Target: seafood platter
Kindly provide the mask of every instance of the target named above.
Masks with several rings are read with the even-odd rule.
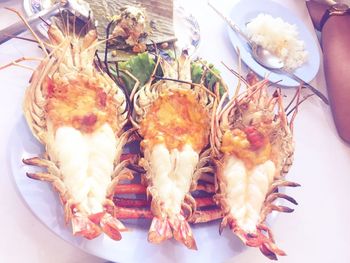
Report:
[[[296,201],[282,190],[287,187],[298,187],[299,184],[288,180],[286,176],[293,162],[294,147],[293,125],[299,105],[302,101],[299,88],[290,102],[285,103],[280,89],[251,72],[245,76],[238,70],[227,67],[238,80],[237,86],[231,87],[227,85],[214,65],[200,59],[194,59],[186,48],[175,50],[176,34],[171,31],[172,22],[169,18],[165,29],[149,31],[147,8],[129,4],[118,8],[119,14],[107,18],[110,22],[97,25],[92,18],[78,28],[75,24],[76,16],[67,13],[45,22],[46,36],[39,35],[27,24],[43,55],[33,73],[24,94],[23,109],[28,135],[37,147],[32,151],[25,151],[21,157],[26,171],[22,176],[29,188],[49,190],[55,204],[46,203],[46,207],[54,207],[56,233],[58,228],[76,244],[107,243],[118,251],[118,246],[128,246],[130,254],[141,246],[147,246],[155,253],[165,247],[169,251],[189,249],[198,255],[206,250],[205,239],[213,239],[218,245],[214,250],[220,252],[220,245],[225,246],[227,258],[236,253],[235,246],[259,249],[263,255],[272,260],[287,254],[279,246],[267,219],[272,212],[290,213],[294,210],[286,204],[298,205]],[[143,1],[162,3],[165,11],[174,8],[166,1]],[[106,256],[107,260],[123,260],[125,256]],[[128,53],[127,59],[119,59],[120,52]],[[0,68],[22,63],[21,59]],[[18,11],[9,9],[18,14],[26,25],[26,20]],[[159,33],[163,30],[167,32],[161,41]],[[129,238],[141,232],[133,241]],[[153,29],[163,27],[154,23]],[[160,41],[152,41],[152,34]]]

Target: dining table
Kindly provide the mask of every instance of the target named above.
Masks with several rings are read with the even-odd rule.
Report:
[[[275,215],[270,225],[278,245],[288,255],[279,257],[279,261],[284,263],[307,262],[332,262],[343,263],[350,262],[350,206],[347,200],[350,200],[350,145],[344,142],[339,136],[333,121],[331,109],[316,96],[311,96],[299,106],[293,129],[295,147],[293,164],[287,176],[289,180],[299,183],[301,187],[285,189],[286,193],[296,199],[298,203],[293,213],[282,213]],[[0,262],[53,263],[57,262],[74,263],[99,263],[111,261],[108,257],[93,252],[78,245],[67,242],[44,224],[26,201],[31,197],[22,195],[16,179],[20,176],[26,177],[25,173],[19,175],[13,161],[14,148],[18,149],[17,142],[21,140],[18,130],[24,120],[22,106],[25,90],[28,85],[32,72],[21,67],[11,66],[0,70],[0,89],[2,93],[0,97],[1,126],[0,131],[0,161],[1,165],[0,180]],[[237,79],[224,65],[241,72],[242,76],[248,73],[250,67],[239,61],[235,46],[229,38],[227,23],[208,6],[207,1],[199,0],[175,0],[176,4],[182,5],[197,21],[200,31],[199,43],[194,55],[214,64],[219,70],[223,79],[229,87],[231,95],[237,84]],[[311,34],[321,58],[317,74],[310,83],[323,93],[328,94],[322,62],[322,51],[319,43],[320,35],[314,28],[304,0],[275,0],[275,2],[285,7],[303,23]],[[42,57],[43,53],[35,43],[15,38],[0,45],[0,67],[22,57]],[[198,256],[198,262],[241,262],[271,262],[256,248],[246,247],[242,245],[240,249],[232,249],[232,256],[221,257],[221,247],[214,244],[212,256],[207,258]],[[3,7],[12,7],[23,13],[23,1],[15,0],[0,0],[0,29],[18,20],[18,16]],[[155,253],[154,257],[147,255],[142,262],[188,262],[196,256],[178,258],[172,250],[161,255]],[[240,0],[217,0],[211,2],[227,16]],[[114,262],[141,262],[131,255],[117,257],[125,252],[118,250],[116,243]],[[280,89],[287,101],[295,92],[297,87],[289,87]],[[138,245],[132,253],[142,255],[143,251],[142,245]],[[24,64],[33,67],[38,66],[36,61],[29,61]],[[310,91],[302,89],[301,94],[306,95]],[[28,31],[21,36],[30,36]],[[28,178],[28,187],[33,182]],[[37,194],[40,202],[40,190]],[[227,239],[229,234],[222,237]],[[196,253],[201,254],[200,248]]]

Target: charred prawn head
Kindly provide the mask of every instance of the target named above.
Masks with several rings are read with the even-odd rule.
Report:
[[[34,34],[40,45],[46,54],[33,74],[25,94],[24,103],[24,115],[33,134],[45,147],[46,152],[42,158],[36,157],[23,160],[26,164],[44,167],[47,171],[26,174],[31,178],[50,182],[58,192],[64,208],[66,222],[72,224],[73,233],[91,239],[96,237],[103,232],[115,240],[121,239],[120,231],[127,229],[115,217],[115,206],[111,199],[113,195],[114,186],[120,177],[128,173],[124,169],[125,163],[120,162],[121,151],[128,134],[122,131],[128,117],[125,96],[122,90],[110,79],[108,75],[96,69],[93,62],[97,45],[97,36],[95,30],[91,30],[84,36],[79,36],[73,33],[68,33],[67,28],[61,29],[53,23],[49,28],[48,35],[51,43],[45,44]]]
[[[196,208],[195,201],[189,192],[196,188],[198,179],[204,172],[212,172],[212,168],[208,166],[209,150],[205,150],[209,143],[210,123],[212,110],[214,106],[215,95],[202,84],[195,84],[191,83],[190,60],[183,54],[173,65],[162,59],[158,60],[164,73],[164,78],[160,80],[155,80],[154,74],[145,86],[135,88],[132,94],[133,98],[133,124],[137,128],[142,138],[141,146],[143,154],[140,163],[146,171],[147,187],[148,194],[152,197],[151,208],[154,217],[150,229],[148,238],[150,242],[157,243],[172,237],[181,242],[191,249],[196,249],[195,241],[187,220],[193,213]]]
[[[214,117],[211,136],[212,148],[216,166],[216,176],[218,189],[215,199],[222,209],[224,217],[220,226],[220,233],[227,224],[231,229],[247,246],[259,247],[263,254],[272,259],[277,259],[276,255],[284,255],[286,254],[276,246],[271,230],[265,225],[266,216],[272,211],[291,212],[290,208],[273,204],[277,198],[283,198],[295,204],[295,199],[277,191],[280,186],[298,186],[298,184],[286,181],[284,177],[292,162],[294,151],[294,145],[292,131],[292,124],[295,114],[289,122],[283,105],[281,93],[277,90],[270,96],[268,92],[268,81],[250,81],[247,85],[247,90],[241,94],[234,97],[224,106],[225,96],[219,105]]]

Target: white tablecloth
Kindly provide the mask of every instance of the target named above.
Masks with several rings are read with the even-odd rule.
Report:
[[[301,183],[301,188],[288,190],[288,193],[295,197],[299,203],[294,213],[286,215],[280,215],[273,225],[273,229],[278,245],[289,254],[285,257],[280,257],[280,262],[350,262],[350,207],[348,203],[350,182],[350,147],[340,140],[334,126],[330,110],[315,97],[310,99],[301,106],[295,124],[295,138],[296,144],[295,161],[289,176],[292,180]],[[0,153],[1,172],[0,179],[0,262],[103,262],[105,261],[85,253],[63,241],[48,229],[33,215],[20,196],[12,177],[9,156],[11,146],[8,142],[20,114],[23,93],[32,72],[19,68],[14,67],[0,71],[0,114],[1,118],[0,141],[1,148]],[[225,23],[201,0],[193,0],[186,3],[197,18],[201,28],[201,42],[198,55],[217,65],[228,84],[233,86],[233,78],[221,64],[221,60],[234,68],[237,63],[237,57],[227,36]],[[22,56],[41,56],[40,52],[35,44],[18,40],[11,40],[0,47],[0,66]],[[304,1],[280,0],[279,2],[289,7],[305,23],[315,36],[311,22],[306,9]],[[227,262],[268,262],[257,249],[250,248],[232,259],[227,259]],[[17,19],[13,13],[0,9],[0,28]],[[325,93],[325,86],[322,67],[312,83]],[[213,1],[218,8],[227,12],[236,1]],[[0,6],[13,6],[20,7],[21,3],[17,1],[0,1]],[[286,90],[287,95],[293,90]]]

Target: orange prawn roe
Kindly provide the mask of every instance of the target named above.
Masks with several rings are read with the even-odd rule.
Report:
[[[243,130],[239,129],[228,130],[224,133],[222,141],[221,151],[226,154],[233,154],[239,158],[239,159],[243,160],[247,167],[251,168],[266,161],[270,159],[271,153],[271,145],[269,141],[268,137],[254,127],[248,127]]]
[[[116,129],[117,117],[117,106],[112,96],[108,96],[98,84],[97,81],[81,79],[78,75],[78,78],[67,83],[63,83],[55,82],[49,78],[47,78],[45,84],[47,101],[46,108],[46,113],[48,118],[52,122],[55,129],[62,126],[71,126],[85,133],[89,133],[93,132],[107,122],[109,123],[114,130]]]
[[[168,92],[160,96],[152,105],[141,123],[140,132],[144,139],[142,143],[143,147],[151,147],[156,144],[163,143],[170,149],[181,149],[185,144],[189,144],[198,152],[202,150],[204,146],[208,144],[209,137],[210,121],[209,113],[207,111],[198,101],[192,92],[185,91],[177,91],[175,92]]]

